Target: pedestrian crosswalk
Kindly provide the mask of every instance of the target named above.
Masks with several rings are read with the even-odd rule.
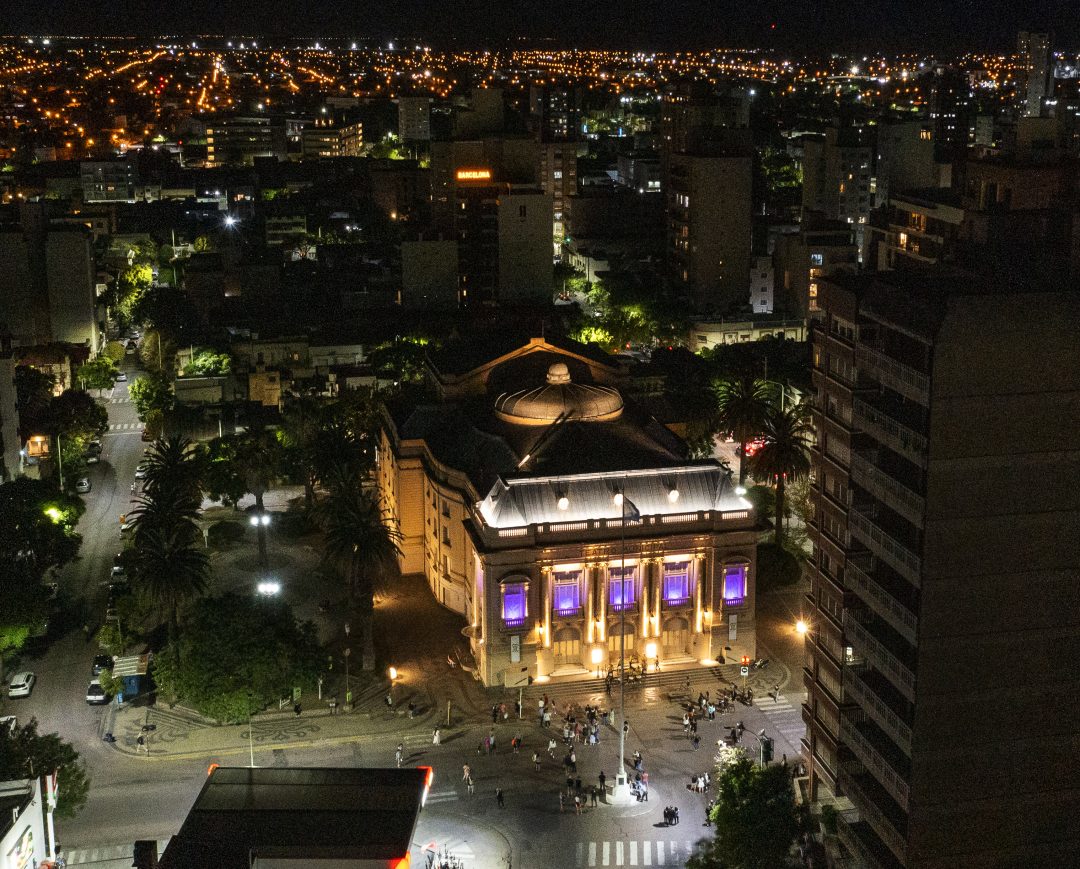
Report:
[[[62,853],[68,866],[79,865],[86,865],[93,866],[97,869],[110,869],[122,867],[126,869],[132,865],[131,861],[134,853],[134,843],[123,845],[103,846],[95,848],[65,849]],[[158,840],[158,856],[163,853],[170,839]]]
[[[576,850],[577,866],[599,867],[612,866],[684,866],[694,852],[694,843],[690,841],[668,840],[649,840],[611,841],[598,841],[578,842]]]
[[[110,398],[108,401],[109,404],[127,404],[132,402],[131,397],[124,397],[122,398]]]
[[[140,422],[133,423],[117,423],[109,425],[109,431],[112,432],[140,431],[145,426]]]
[[[770,734],[778,734],[788,743],[788,747],[797,753],[801,741],[805,733],[805,724],[802,719],[800,708],[791,704],[781,693],[775,701],[771,695],[755,701],[757,707],[766,718],[767,730]],[[789,753],[782,746],[778,752]]]

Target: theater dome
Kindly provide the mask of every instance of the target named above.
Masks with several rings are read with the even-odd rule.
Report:
[[[521,425],[548,425],[561,418],[571,421],[598,422],[616,419],[622,414],[623,400],[617,390],[610,387],[572,383],[567,365],[561,362],[550,365],[544,386],[502,394],[495,401],[495,412],[501,420]]]

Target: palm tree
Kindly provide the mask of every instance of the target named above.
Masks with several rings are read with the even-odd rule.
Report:
[[[179,608],[182,603],[204,592],[206,588],[208,562],[205,552],[198,546],[199,528],[196,520],[201,503],[202,457],[191,442],[180,437],[157,441],[147,457],[149,466],[144,490],[132,515],[135,521],[132,566],[135,579],[142,591],[167,612],[169,640],[175,664],[179,668]]]
[[[372,638],[375,581],[380,575],[393,570],[400,555],[400,532],[388,525],[384,512],[372,496],[363,491],[357,478],[342,477],[331,480],[328,495],[316,506],[315,515],[324,532],[323,562],[335,564],[344,574],[351,599],[358,598],[359,618],[364,645],[363,658],[365,670],[374,665],[374,648]]]
[[[277,480],[280,475],[282,458],[280,444],[272,433],[264,431],[249,433],[237,444],[234,461],[238,473],[247,489],[255,498],[256,515],[262,517],[265,513],[263,498],[265,494]],[[267,566],[266,526],[260,521],[256,526],[260,564],[265,572]]]
[[[765,419],[764,432],[764,444],[750,460],[751,468],[756,477],[769,479],[775,482],[775,512],[776,516],[775,541],[778,546],[783,542],[784,498],[786,484],[805,477],[810,471],[810,436],[812,431],[804,405],[796,405],[782,410],[775,406],[769,409]]]
[[[309,510],[314,507],[315,495],[315,486],[318,481],[315,452],[324,415],[322,406],[315,398],[308,396],[301,396],[288,400],[283,411],[283,425],[278,431],[278,438],[292,467],[302,476],[305,490],[305,504]]]
[[[739,485],[745,484],[747,464],[746,453],[748,443],[764,431],[771,395],[768,385],[749,374],[743,374],[736,377],[718,381],[713,385],[717,407],[717,420],[722,430],[731,432],[740,445]]]

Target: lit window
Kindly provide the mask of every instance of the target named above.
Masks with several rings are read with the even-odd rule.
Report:
[[[818,295],[818,284],[815,282],[811,282],[809,285],[809,298],[816,299]]]
[[[523,625],[527,617],[527,596],[525,583],[509,583],[502,586],[502,614],[504,626],[511,627]]]
[[[823,265],[824,259],[823,253],[811,253],[811,264],[815,266],[819,266]]]
[[[554,170],[553,175],[554,180],[561,180],[563,176],[562,170]]]
[[[580,571],[567,571],[565,572],[556,572],[554,588],[554,609],[556,614],[562,616],[579,614],[581,607],[581,596]]]
[[[689,602],[689,563],[685,562],[664,564],[663,593],[665,602],[669,605],[681,605]]]
[[[636,602],[635,595],[635,567],[615,567],[609,569],[609,604],[611,611],[616,612],[633,608]]]
[[[724,577],[723,594],[725,603],[730,606],[735,606],[743,603],[746,595],[747,581],[747,568],[745,564],[725,566]]]

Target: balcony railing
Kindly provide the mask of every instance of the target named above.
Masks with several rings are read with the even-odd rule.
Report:
[[[909,667],[887,648],[862,625],[854,614],[854,610],[845,610],[844,624],[845,632],[856,652],[875,665],[878,669],[892,677],[890,680],[905,697],[914,703],[915,695],[915,674]]]
[[[848,529],[851,535],[877,556],[919,588],[921,584],[921,559],[906,546],[887,533],[857,509],[851,509],[848,515]]]
[[[856,359],[861,369],[869,371],[884,385],[912,400],[919,402],[925,405],[929,403],[929,378],[911,367],[899,362],[884,354],[865,345],[857,345],[856,350]]]
[[[487,525],[480,514],[475,513],[475,520],[484,533],[501,539],[538,537],[564,535],[609,536],[612,530],[622,530],[624,523],[621,518],[580,520],[564,522],[539,523],[523,526],[493,528]],[[728,511],[703,511],[651,516],[625,520],[625,529],[665,525],[696,525],[704,523],[743,521],[751,517],[748,510]]]
[[[912,737],[910,727],[882,699],[864,679],[857,668],[850,667],[844,669],[843,692],[857,701],[861,709],[896,742],[899,746],[910,754]]]
[[[850,473],[853,480],[898,513],[906,518],[918,527],[923,527],[925,506],[923,497],[901,484],[857,452],[852,452],[850,456]]]
[[[723,600],[723,604],[725,608],[731,608],[740,607],[744,605],[746,601],[745,597],[725,597]]]
[[[871,770],[875,778],[904,809],[908,810],[909,786],[902,776],[885,758],[868,738],[864,735],[850,718],[845,716],[840,722],[840,736],[867,769]]]
[[[853,417],[858,426],[897,452],[925,468],[927,441],[924,436],[896,420],[859,398],[853,398]]]
[[[504,628],[516,628],[524,625],[526,621],[525,616],[520,618],[504,618],[502,621]]]
[[[858,811],[861,819],[865,821],[900,861],[904,863],[906,856],[906,839],[896,827],[885,815],[854,776],[845,770],[841,770],[840,780],[845,792]]]
[[[913,645],[917,645],[917,619],[914,613],[905,606],[850,559],[845,566],[845,587],[853,591],[869,606]]]
[[[855,864],[873,869],[886,869],[870,847],[866,844],[858,833],[850,827],[841,813],[837,820],[837,837],[847,850],[862,862]]]
[[[689,605],[691,601],[691,597],[687,596],[686,597],[674,598],[665,598],[663,601],[665,608],[671,608],[684,607]]]
[[[610,603],[608,607],[610,612],[628,612],[636,610],[637,606],[636,602],[630,602],[626,603]]]

